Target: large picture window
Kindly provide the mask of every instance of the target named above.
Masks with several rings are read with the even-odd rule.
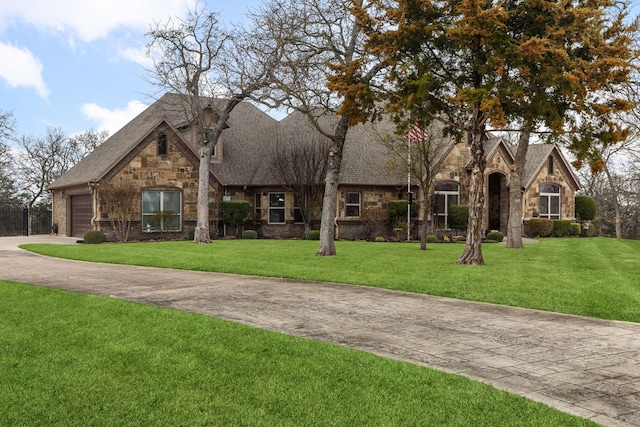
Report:
[[[560,186],[553,184],[543,184],[540,186],[539,207],[540,217],[548,219],[561,219],[560,200]]]
[[[181,205],[181,192],[175,191],[144,191],[142,194],[142,223],[143,231],[151,232],[156,231],[180,231],[181,227]]]
[[[269,224],[282,224],[286,223],[285,218],[285,193],[269,193]]]
[[[452,182],[439,182],[434,185],[433,213],[435,222],[435,229],[449,229],[448,222],[449,207],[459,204],[459,184]]]
[[[359,217],[361,210],[361,200],[360,193],[345,193],[345,217]]]

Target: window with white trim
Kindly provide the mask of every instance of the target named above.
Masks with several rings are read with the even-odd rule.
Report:
[[[359,217],[361,213],[361,194],[356,192],[347,192],[345,195],[345,217]]]
[[[142,225],[143,231],[149,232],[160,231],[176,232],[181,230],[182,206],[181,200],[182,194],[178,191],[167,191],[162,190],[158,191],[142,191]]]
[[[285,215],[285,193],[269,193],[268,221],[271,224],[286,224]]]
[[[433,213],[435,222],[435,229],[449,229],[448,222],[448,214],[450,206],[459,205],[459,185],[454,182],[437,182],[434,186]]]
[[[561,212],[560,195],[561,191],[559,186],[554,184],[543,184],[540,186],[539,201],[539,214],[540,218],[553,219],[561,219]]]

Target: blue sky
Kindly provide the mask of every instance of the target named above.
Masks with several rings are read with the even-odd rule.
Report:
[[[145,46],[148,40],[144,36],[151,23],[164,21],[171,16],[184,16],[188,6],[193,7],[193,0],[20,0],[0,2],[0,111],[13,111],[18,135],[44,136],[48,126],[59,126],[70,136],[90,129],[107,130],[112,134],[152,102],[150,95],[157,91],[144,80]],[[221,18],[226,24],[240,21],[248,9],[259,7],[261,0],[206,0],[208,10],[221,13]]]

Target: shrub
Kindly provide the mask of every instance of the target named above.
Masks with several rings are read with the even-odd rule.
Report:
[[[391,224],[395,224],[398,220],[402,220],[406,221],[407,215],[407,200],[393,200],[388,202],[387,211],[388,219]],[[417,216],[417,204],[412,202],[411,209],[411,216]]]
[[[448,215],[449,227],[454,230],[460,230],[465,231],[468,227],[469,207],[466,205],[454,205],[449,207],[448,211]]]
[[[195,228],[191,228],[188,233],[188,240],[193,241],[195,237]]]
[[[533,218],[529,222],[529,231],[530,237],[549,237],[553,230],[553,221],[548,219]]]
[[[257,231],[253,230],[245,230],[242,234],[242,239],[256,239],[258,238],[258,234]]]
[[[102,231],[98,230],[88,230],[84,235],[84,243],[89,244],[100,244],[106,241],[106,236]]]
[[[580,195],[575,197],[575,208],[576,218],[583,221],[589,221],[594,219],[596,214],[596,202],[591,196]]]
[[[242,225],[248,214],[250,210],[250,204],[248,201],[238,200],[233,200],[229,201],[223,201],[221,207],[222,205],[222,219],[224,223],[230,226],[235,227]]]
[[[320,238],[320,230],[310,230],[307,232],[306,239],[309,240],[319,240]]]
[[[426,242],[429,243],[438,243],[438,237],[435,235],[427,235],[426,238]]]
[[[571,233],[571,222],[567,220],[553,220],[552,236],[556,237],[560,237],[569,236]]]
[[[573,236],[579,236],[581,235],[582,225],[579,223],[571,223],[571,231],[570,235]]]
[[[491,230],[486,236],[486,240],[492,240],[496,242],[502,242],[504,238],[504,234],[502,232],[495,230]]]
[[[386,241],[385,237],[381,236],[376,236],[378,237],[375,237],[374,241],[377,242],[384,242]]]

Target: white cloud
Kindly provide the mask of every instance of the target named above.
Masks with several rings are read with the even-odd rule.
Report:
[[[50,92],[42,77],[42,63],[27,49],[22,49],[11,44],[0,43],[0,78],[6,82],[11,87],[29,87],[34,88],[39,96],[46,99]]]
[[[117,108],[112,110],[102,107],[94,103],[87,103],[82,106],[82,113],[88,118],[98,123],[97,130],[107,130],[111,136],[149,106],[137,100],[128,101],[126,108],[122,109]]]
[[[193,7],[193,1],[177,0],[58,0],[21,0],[0,2],[0,20],[5,26],[15,22],[29,24],[39,29],[61,33],[73,40],[77,39],[88,42],[107,36],[111,32],[120,28],[132,28],[145,29],[154,21],[164,21],[170,16],[183,16],[187,7]]]
[[[123,48],[118,51],[119,56],[125,59],[133,62],[137,64],[146,69],[152,69],[153,65],[153,60],[147,56],[146,52],[146,48],[131,48]]]

